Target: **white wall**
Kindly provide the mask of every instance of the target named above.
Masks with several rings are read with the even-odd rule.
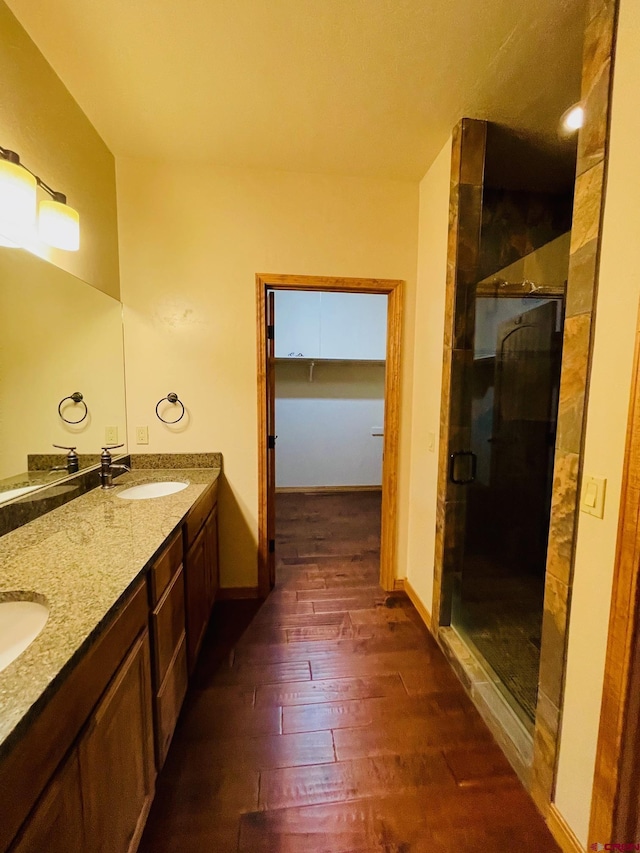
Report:
[[[637,108],[637,84],[640,77],[640,8],[636,0],[621,0],[614,80],[610,154],[596,319],[595,345],[589,399],[585,454],[585,473],[607,477],[606,513],[602,520],[580,513],[570,620],[567,673],[555,804],[582,842],[586,844],[600,711],[625,441],[640,286],[640,267],[638,263],[638,226],[634,203],[640,193],[640,160],[636,146],[640,135],[640,114]],[[638,839],[614,839],[618,841],[634,841]]]
[[[384,364],[332,364],[316,362],[313,371],[313,381],[309,381],[310,363],[285,363],[276,365],[276,487],[381,485],[383,436],[372,436],[372,427],[382,427],[384,416]]]
[[[399,562],[403,566],[408,508],[409,452],[418,197],[418,185],[411,182],[250,170],[227,170],[201,165],[122,159],[117,162],[122,294],[125,307],[128,428],[132,437],[136,426],[149,425],[150,445],[129,448],[138,452],[222,451],[227,481],[221,487],[220,506],[221,579],[223,587],[254,586],[257,581],[257,435],[256,272],[389,278],[406,280],[399,489]],[[162,426],[154,416],[155,403],[170,390],[177,391],[189,410],[189,418],[181,432]]]
[[[429,613],[432,606],[436,516],[439,434],[446,278],[451,159],[451,139],[449,139],[420,184],[418,251],[411,449],[410,503],[406,573],[408,580]],[[433,450],[428,449],[433,436]]]

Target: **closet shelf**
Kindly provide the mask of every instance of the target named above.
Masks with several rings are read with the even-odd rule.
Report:
[[[280,363],[299,363],[308,364],[312,362],[319,364],[357,364],[362,365],[366,364],[375,365],[384,365],[386,360],[362,359],[333,359],[318,357],[275,357],[275,362]]]

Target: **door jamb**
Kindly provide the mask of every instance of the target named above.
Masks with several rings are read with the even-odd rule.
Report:
[[[630,717],[631,690],[640,662],[637,658],[637,633],[640,626],[640,527],[640,314],[637,326],[629,415],[628,419],[616,551],[600,720],[596,757],[589,834],[589,843],[596,843],[614,838],[619,830],[620,810],[625,804],[625,787],[629,781],[625,772],[626,745],[630,735],[629,728],[634,722]]]
[[[256,274],[257,327],[258,453],[258,581],[259,595],[263,598],[269,594],[267,520],[267,427],[266,290],[301,290],[388,294],[385,376],[385,420],[383,450],[380,575],[380,585],[387,591],[393,591],[396,574],[399,438],[401,367],[401,348],[404,281],[399,280],[286,275],[278,274]]]

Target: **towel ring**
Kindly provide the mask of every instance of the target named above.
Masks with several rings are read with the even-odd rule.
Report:
[[[171,392],[159,401],[156,406],[156,414],[159,420],[160,420],[164,423],[169,425],[177,423],[184,417],[185,411],[185,407],[178,397],[177,393]],[[178,404],[181,408],[181,413],[174,421],[166,420],[159,414],[159,407],[165,400],[172,404]]]
[[[78,424],[82,422],[87,418],[88,412],[88,408],[81,392],[75,392],[61,400],[58,406],[58,412],[61,419],[69,424]],[[82,404],[84,407],[84,413],[79,420],[70,420],[65,417],[62,412],[62,407],[66,400],[70,400],[75,404]]]

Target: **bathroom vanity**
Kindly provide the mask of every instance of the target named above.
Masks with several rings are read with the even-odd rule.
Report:
[[[135,470],[119,478],[113,491],[96,489],[0,538],[0,598],[18,595],[45,603],[49,610],[48,622],[26,650],[0,673],[0,852],[19,853],[117,852],[136,851],[154,794],[156,775],[164,763],[218,589],[217,500],[219,468]],[[125,500],[118,495],[133,485],[170,481],[188,483],[179,492],[149,499]]]

